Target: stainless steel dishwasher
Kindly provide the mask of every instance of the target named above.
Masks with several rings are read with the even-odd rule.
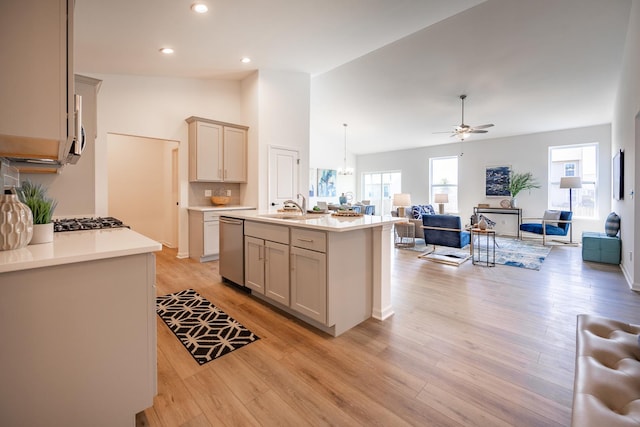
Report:
[[[219,225],[220,240],[219,265],[219,270],[221,277],[225,280],[230,281],[238,285],[244,286],[244,220],[220,216]]]

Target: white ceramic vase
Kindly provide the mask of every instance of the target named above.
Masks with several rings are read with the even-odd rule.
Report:
[[[53,222],[45,224],[33,224],[33,235],[30,244],[36,244],[49,243],[53,241],[53,235],[54,231]]]
[[[511,199],[511,208],[517,208],[517,200],[515,197]]]
[[[481,230],[486,230],[487,228],[487,223],[484,217],[485,216],[482,216],[478,224],[478,228]]]
[[[5,194],[0,196],[0,250],[8,250],[19,249],[27,246],[32,238],[33,228],[33,218],[32,213],[29,207],[21,202],[19,200],[15,194]]]

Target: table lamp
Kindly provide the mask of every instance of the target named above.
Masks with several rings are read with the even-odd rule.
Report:
[[[393,196],[393,206],[397,207],[399,217],[405,217],[405,206],[411,206],[411,201],[410,194],[404,193],[395,193]]]
[[[448,195],[449,194],[440,193],[439,194],[435,194],[434,199],[434,203],[438,204],[439,208],[439,214],[443,215],[444,213],[444,204],[449,202]]]

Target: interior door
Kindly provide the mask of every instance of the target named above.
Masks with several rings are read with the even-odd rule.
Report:
[[[269,203],[270,207],[282,206],[286,200],[295,200],[299,191],[299,155],[298,151],[292,149],[276,147],[269,147]]]

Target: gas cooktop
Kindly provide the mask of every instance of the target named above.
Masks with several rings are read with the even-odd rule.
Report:
[[[112,217],[88,217],[86,218],[67,218],[54,220],[54,231],[59,232],[100,229],[111,228],[117,228],[128,227],[121,221]]]

